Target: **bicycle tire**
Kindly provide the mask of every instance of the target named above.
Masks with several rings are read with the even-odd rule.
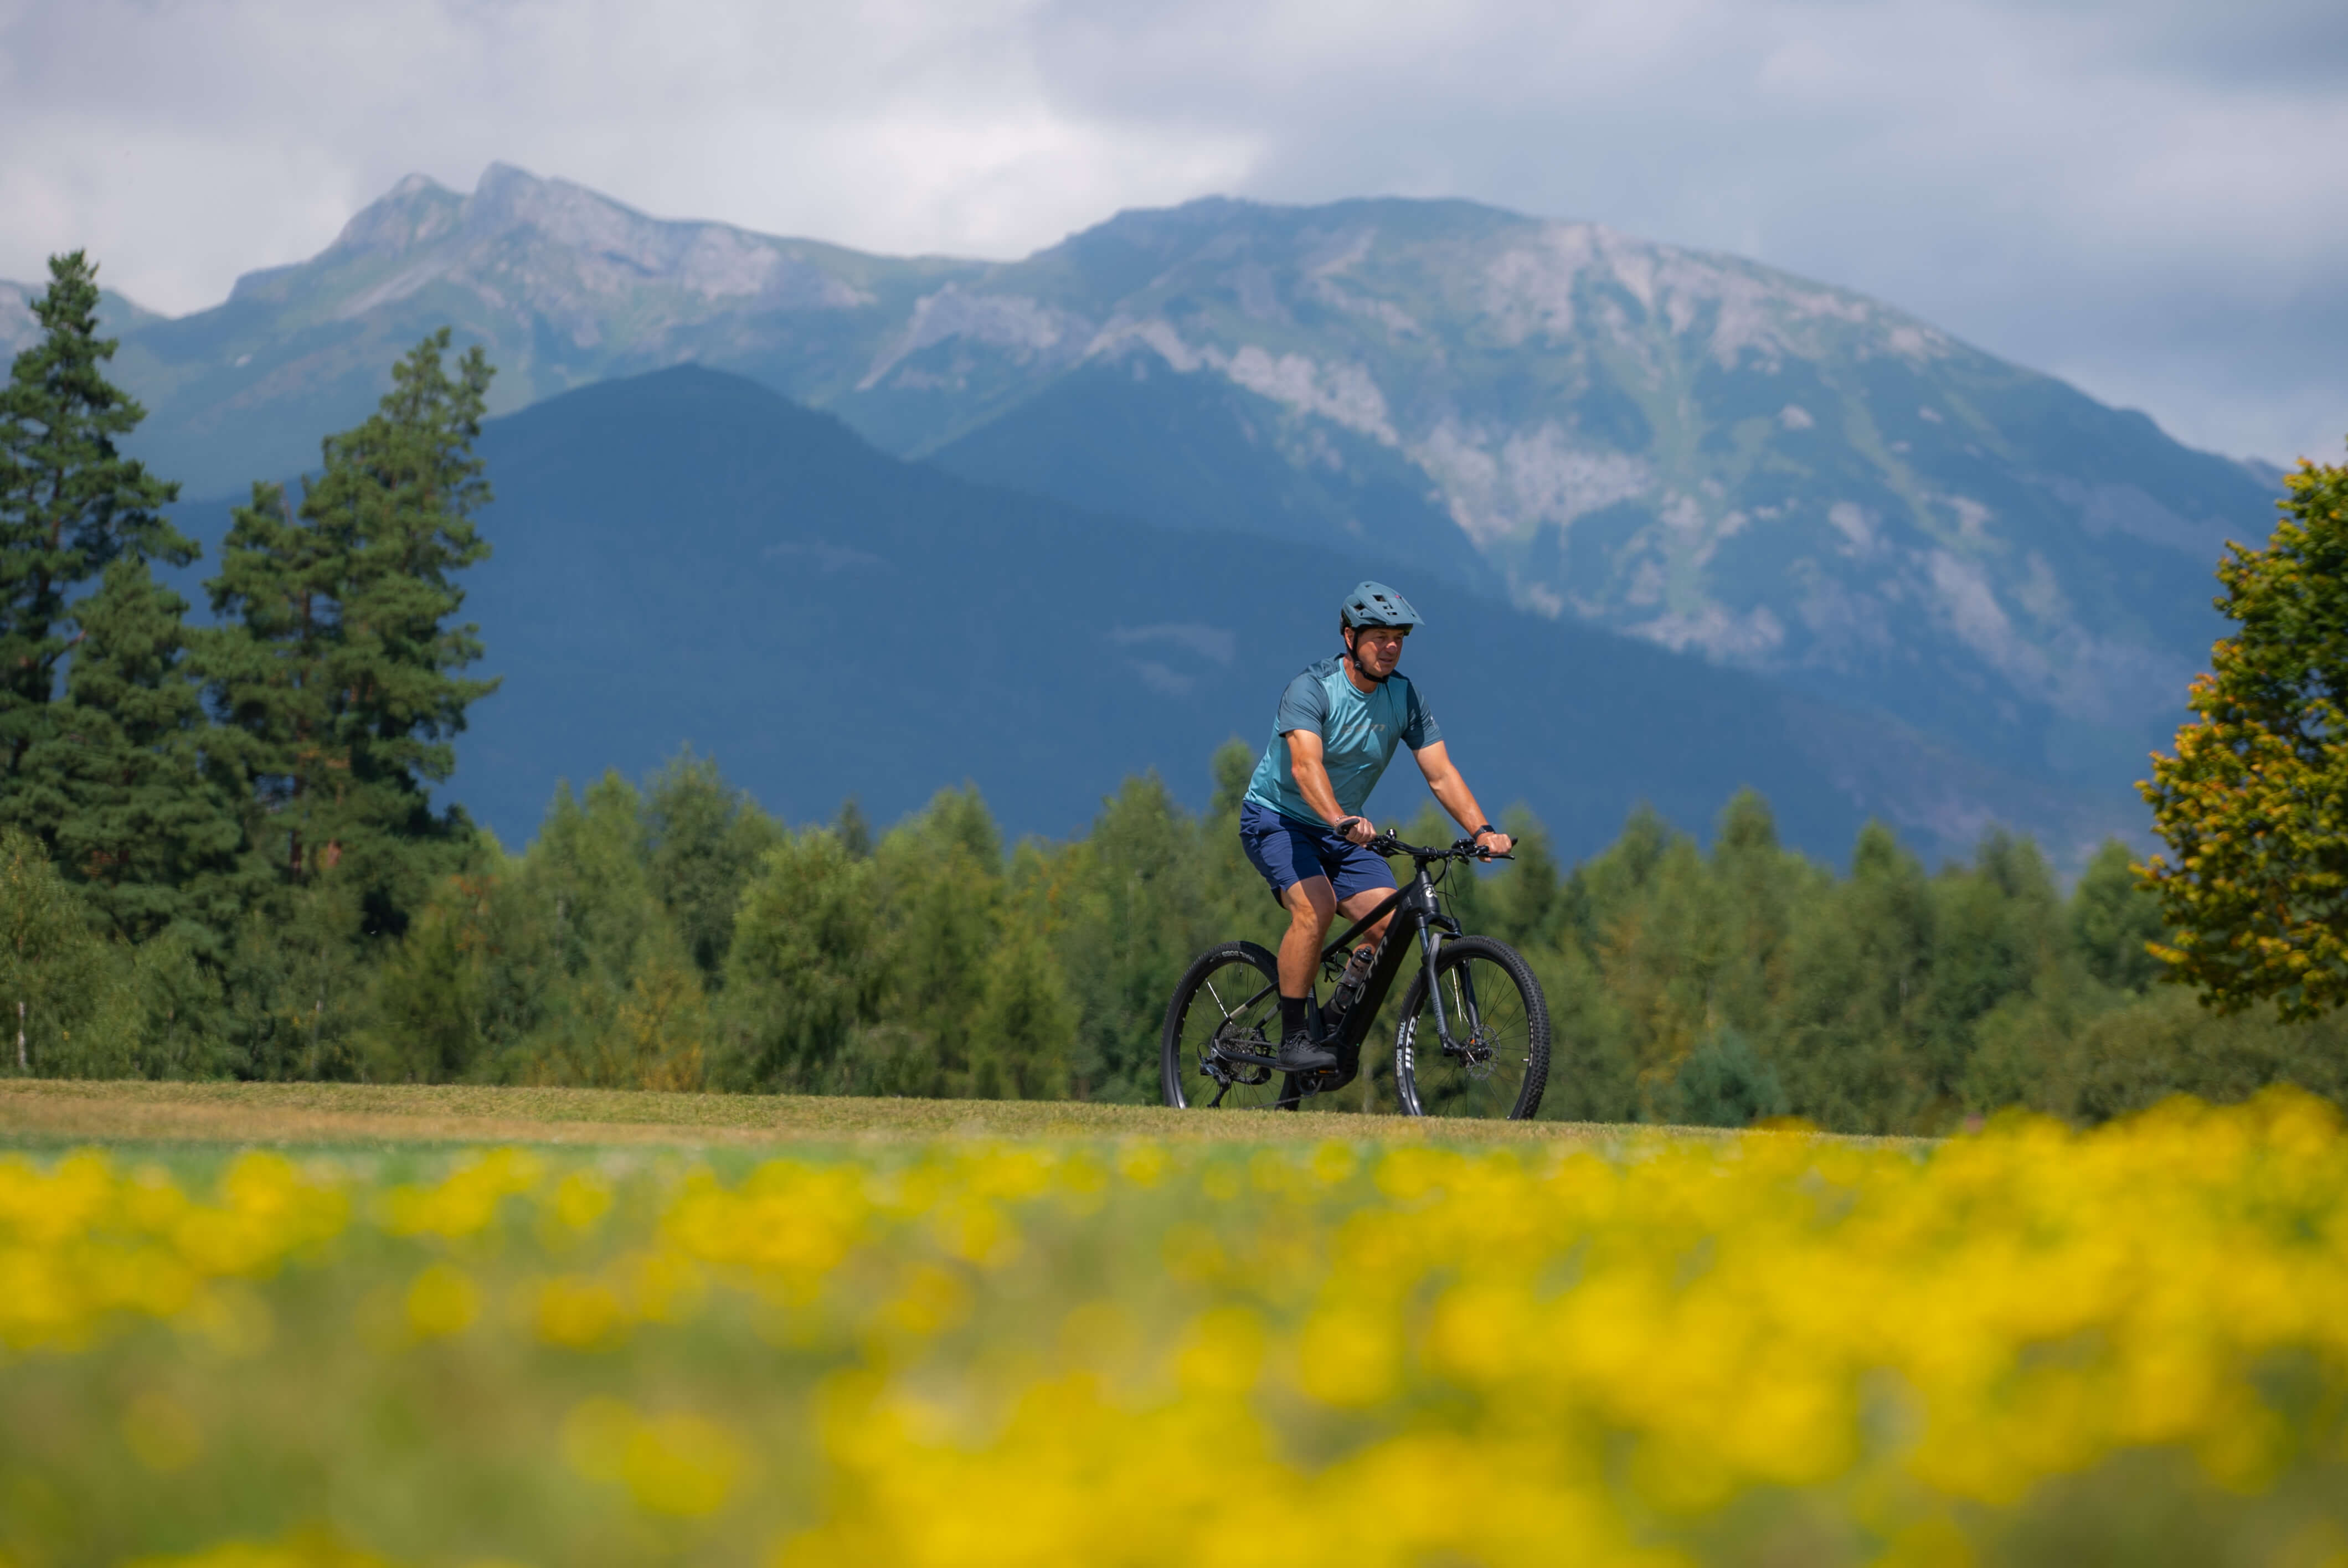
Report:
[[[1251,942],[1231,941],[1210,949],[1196,958],[1178,982],[1169,1007],[1161,1036],[1161,1092],[1165,1105],[1175,1108],[1271,1109],[1296,1110],[1301,1096],[1295,1076],[1238,1064],[1231,1082],[1220,1085],[1206,1069],[1207,1048],[1220,1030],[1236,1030],[1237,1043],[1259,1055],[1277,1051],[1279,1032],[1277,959],[1268,950]],[[1247,996],[1269,987],[1269,997],[1234,1013],[1228,1009],[1213,979],[1225,971],[1243,971]],[[1212,1020],[1192,1012],[1202,993],[1222,1018]],[[1218,1088],[1221,1091],[1204,1102],[1189,1091]]]
[[[1404,999],[1395,1040],[1395,1084],[1402,1112],[1412,1116],[1457,1115],[1529,1119],[1536,1113],[1545,1091],[1550,1056],[1550,1027],[1544,995],[1529,967],[1517,950],[1493,938],[1466,937],[1444,944],[1433,979],[1444,985],[1447,1020],[1457,1034],[1471,993],[1483,1039],[1469,1045],[1490,1052],[1485,1059],[1427,1056],[1425,1047],[1435,1033],[1427,994],[1429,974],[1423,965]]]

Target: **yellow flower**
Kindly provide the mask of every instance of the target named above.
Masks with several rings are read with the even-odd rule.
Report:
[[[616,1293],[601,1283],[574,1276],[566,1276],[545,1282],[538,1290],[535,1304],[535,1325],[539,1337],[550,1343],[580,1349],[605,1347],[615,1342],[623,1328],[625,1315]]]
[[[479,1289],[467,1274],[443,1262],[427,1266],[413,1281],[406,1296],[406,1314],[410,1328],[420,1337],[450,1337],[465,1331],[479,1314]]]

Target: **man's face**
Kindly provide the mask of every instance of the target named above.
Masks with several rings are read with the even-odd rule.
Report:
[[[1354,630],[1353,636],[1354,662],[1364,674],[1374,680],[1382,680],[1391,675],[1397,666],[1408,629],[1367,627]]]

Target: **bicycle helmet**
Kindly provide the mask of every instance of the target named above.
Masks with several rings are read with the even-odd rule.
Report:
[[[1358,584],[1344,601],[1342,612],[1343,625],[1353,630],[1366,627],[1415,628],[1424,624],[1421,617],[1397,591],[1379,582],[1367,580]]]

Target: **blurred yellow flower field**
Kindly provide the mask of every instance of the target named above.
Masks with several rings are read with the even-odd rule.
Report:
[[[2021,1120],[1926,1150],[1860,1145],[1787,1133],[1588,1147],[1020,1141],[836,1150],[789,1162],[665,1152],[283,1154],[0,1157],[0,1562],[31,1564],[1035,1564],[2348,1563],[2348,1137],[2323,1102],[2280,1092],[2221,1112],[2180,1102],[2085,1135]]]

